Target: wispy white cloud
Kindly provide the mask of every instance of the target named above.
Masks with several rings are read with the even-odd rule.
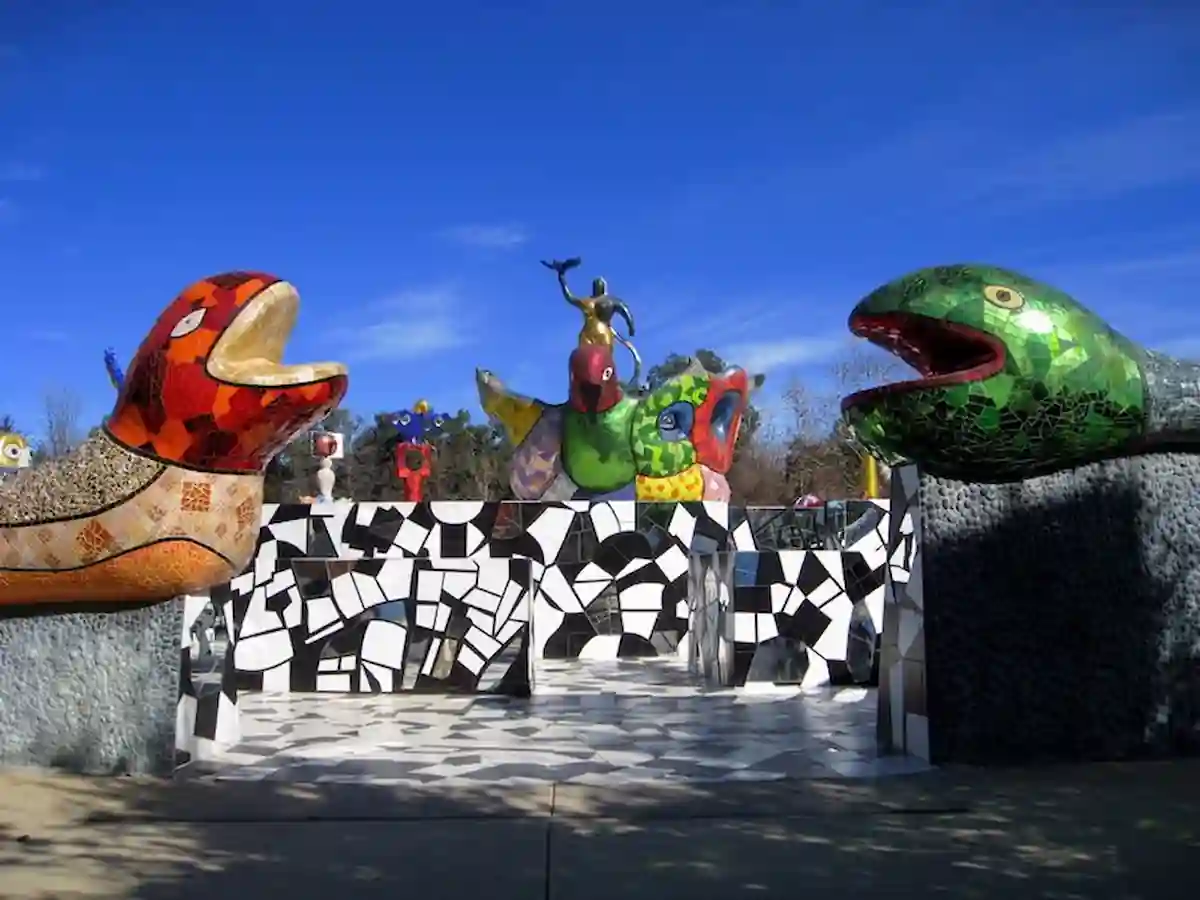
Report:
[[[1022,139],[1009,139],[1009,132],[988,122],[930,120],[920,123],[826,169],[817,167],[804,174],[808,188],[819,184],[825,191],[870,187],[878,205],[880,196],[888,198],[895,207],[911,213],[937,208],[970,209],[976,215],[999,214],[1084,201],[1112,199],[1138,191],[1200,182],[1200,111],[1188,110],[1128,116],[1099,124],[1056,127],[1012,126]],[[914,177],[923,180],[925,189],[915,197],[910,189]]]
[[[830,361],[845,353],[851,345],[850,339],[841,336],[825,335],[776,340],[748,341],[721,348],[722,356],[750,371],[765,373],[774,370]]]
[[[66,343],[73,340],[72,335],[66,331],[50,328],[37,328],[24,331],[23,334],[26,339],[33,341],[47,343]]]
[[[45,176],[45,170],[41,167],[22,162],[9,162],[0,165],[0,182],[33,182],[42,180]]]
[[[366,322],[336,330],[334,337],[346,347],[346,354],[349,358],[367,361],[419,359],[446,350],[466,345],[473,340],[468,317],[463,315],[460,295],[454,287],[445,285],[426,289],[403,292],[372,306]]]
[[[1113,196],[1144,189],[1200,180],[1200,114],[1193,111],[1148,115],[1126,119],[1104,127],[1070,134],[1008,157],[996,157],[968,175],[969,193],[975,199],[998,197],[1017,199],[1023,204],[1038,202],[1057,202]],[[1020,142],[997,142],[999,146],[1025,146]]]
[[[1078,299],[1090,305],[1099,302],[1098,295],[1115,306],[1134,306],[1151,314],[1157,304],[1169,312],[1171,304],[1162,297],[1161,285],[1182,282],[1178,275],[1200,269],[1200,250],[1165,248],[1158,252],[1123,254],[1113,251],[1105,255],[1089,254],[1084,258],[1054,257],[1030,273],[1070,292],[1080,291]],[[1153,282],[1158,298],[1145,296],[1147,288]]]
[[[878,141],[866,149],[835,160],[810,159],[803,165],[773,170],[761,167],[723,173],[688,183],[670,206],[671,221],[689,222],[731,215],[730,207],[794,202],[794,198],[836,198],[843,210],[855,213],[860,225],[897,222],[931,214],[968,214],[979,219],[1081,202],[1110,200],[1145,190],[1200,182],[1200,109],[1130,116],[1103,124],[1056,127],[1014,124],[1007,131],[990,121],[928,119]]]
[[[800,311],[822,305],[811,300],[768,292],[750,294],[737,299],[723,298],[719,301],[705,302],[695,295],[689,296],[681,292],[656,293],[651,315],[644,322],[638,321],[638,335],[669,334],[672,352],[688,352],[703,348],[715,350],[726,362],[761,372],[830,361],[847,350],[851,335],[818,328],[819,334],[797,334],[796,322],[804,318]]]
[[[1109,274],[1120,273],[1151,273],[1166,272],[1200,267],[1200,250],[1164,253],[1162,255],[1111,261],[1100,263],[1095,267],[1099,273]]]
[[[707,289],[690,289],[679,286],[634,285],[630,290],[617,291],[633,308],[638,338],[668,335],[677,350],[683,346],[712,347],[717,340],[726,345],[756,343],[762,335],[795,330],[797,321],[808,317],[813,310],[835,309],[840,318],[846,297],[835,299],[832,304],[823,296],[828,292],[836,297],[838,290],[827,291],[823,286],[818,296],[771,288],[747,290],[731,296],[716,294]]]
[[[528,243],[529,235],[526,228],[512,223],[495,225],[471,224],[457,226],[441,230],[439,237],[472,248],[492,250],[511,250]]]

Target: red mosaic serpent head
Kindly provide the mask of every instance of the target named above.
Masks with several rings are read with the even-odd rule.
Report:
[[[215,472],[247,473],[263,471],[271,458],[300,432],[326,415],[339,404],[349,385],[345,367],[336,362],[282,365],[282,354],[297,314],[299,298],[294,286],[263,273],[237,272],[202,279],[183,291],[159,318],[133,357],[114,410],[104,427],[115,440],[139,453],[181,466]]]
[[[758,374],[752,375],[739,367],[733,367],[720,374],[711,374],[706,400],[697,408],[691,438],[696,449],[697,461],[715,473],[726,474],[731,467],[738,435],[752,393],[764,384],[765,376]]]

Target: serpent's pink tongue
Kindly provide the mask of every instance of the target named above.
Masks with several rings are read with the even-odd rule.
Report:
[[[730,487],[725,476],[712,470],[705,466],[701,465],[701,470],[704,480],[703,500],[728,501],[731,495]]]

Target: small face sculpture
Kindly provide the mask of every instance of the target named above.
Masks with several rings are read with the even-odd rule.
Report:
[[[393,414],[391,421],[396,430],[399,442],[417,445],[433,441],[443,436],[447,418],[442,414],[434,411],[425,400],[417,401],[412,410],[406,409]]]
[[[0,471],[29,467],[31,460],[31,449],[23,436],[12,432],[0,432]]]

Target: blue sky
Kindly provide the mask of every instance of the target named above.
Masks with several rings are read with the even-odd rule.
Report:
[[[488,366],[515,387],[554,401],[565,395],[565,359],[579,324],[538,259],[582,255],[579,290],[598,273],[634,308],[645,358],[712,346],[732,360],[766,369],[775,391],[795,379],[820,380],[846,348],[845,315],[876,284],[923,265],[975,259],[1025,270],[1068,289],[1139,341],[1186,355],[1200,352],[1200,15],[1155,2],[1129,12],[1087,10],[1097,4],[1000,2],[904,4],[688,0],[588,3],[449,1],[431,4],[308,0],[207,0],[202,4],[92,3],[0,4],[0,270],[10,358],[3,410],[37,433],[44,393],[66,387],[79,393],[88,422],[99,421],[113,400],[101,359],[109,344],[126,360],[170,297],[197,277],[236,268],[266,269],[297,284],[304,299],[288,359],[341,358],[352,367],[348,406],[362,412],[403,407],[422,395],[441,408],[474,407],[473,367]]]

